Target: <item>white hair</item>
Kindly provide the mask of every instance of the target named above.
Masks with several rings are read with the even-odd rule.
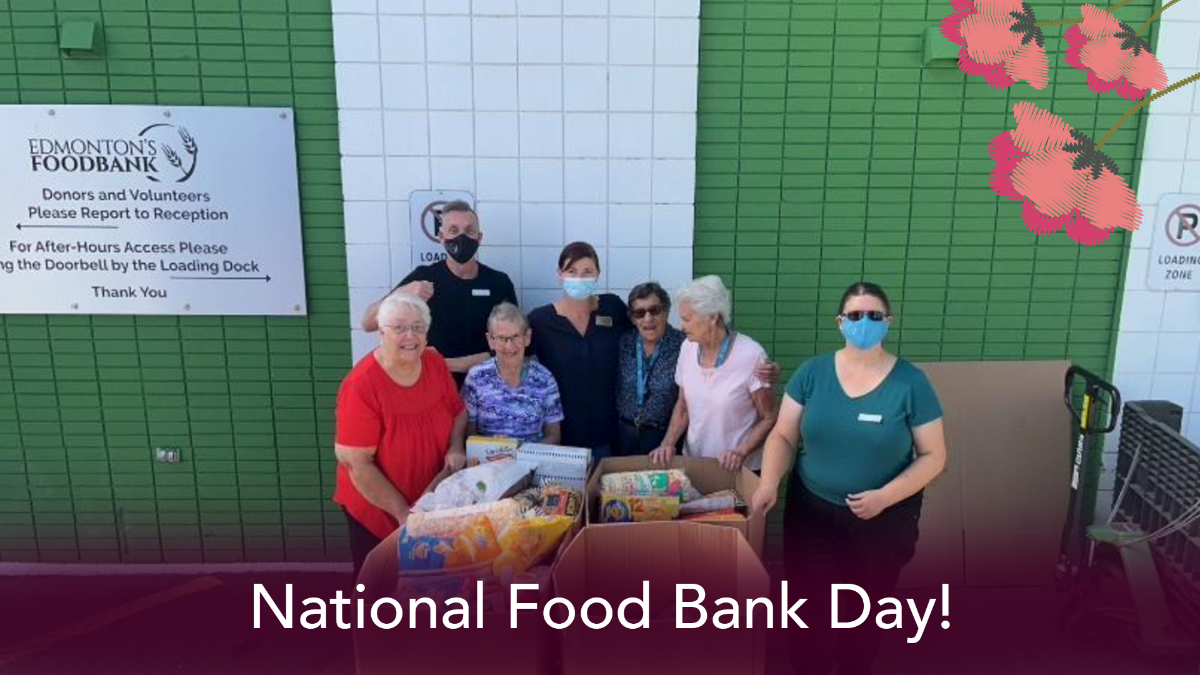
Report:
[[[732,305],[730,293],[720,278],[714,275],[709,275],[694,280],[679,289],[674,295],[677,306],[687,303],[694,312],[703,316],[719,315],[725,324],[729,326],[731,319]]]
[[[522,311],[514,304],[507,302],[503,302],[494,306],[490,313],[487,325],[489,332],[494,326],[496,322],[510,322],[516,325],[523,333],[527,331],[529,327],[528,320]]]
[[[380,327],[390,326],[403,307],[407,307],[416,311],[427,326],[431,325],[431,313],[427,304],[418,296],[406,293],[392,293],[381,302],[377,312],[377,322]]]

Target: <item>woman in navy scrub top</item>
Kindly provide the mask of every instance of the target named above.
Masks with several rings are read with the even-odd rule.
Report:
[[[590,244],[576,241],[563,248],[558,263],[558,271],[563,287],[563,297],[551,304],[534,309],[528,316],[533,335],[533,350],[539,362],[550,370],[558,384],[563,408],[562,441],[564,445],[591,448],[594,461],[610,455],[616,431],[615,396],[620,336],[632,326],[625,303],[614,294],[596,294],[600,269],[598,254]]]
[[[830,617],[830,584],[852,582],[865,590],[872,602],[871,613],[861,626],[837,631],[820,618],[789,642],[793,672],[826,674],[835,662],[838,675],[868,675],[878,650],[882,631],[875,625],[879,599],[892,596],[901,571],[915,553],[923,489],[945,468],[946,450],[940,403],[926,375],[912,364],[887,352],[882,344],[893,317],[885,291],[875,284],[857,283],[845,291],[837,321],[847,345],[835,353],[818,356],[804,363],[789,382],[776,425],[766,441],[760,487],[751,499],[754,512],[764,513],[774,506],[781,479],[792,471],[785,509],[785,558],[787,578],[800,587],[795,596],[808,598],[805,608],[814,617]],[[858,596],[842,592],[839,613],[844,622],[858,617],[862,609]],[[804,447],[793,469],[794,451],[802,438]]]

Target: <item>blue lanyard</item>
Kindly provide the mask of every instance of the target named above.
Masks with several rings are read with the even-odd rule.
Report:
[[[714,365],[714,369],[720,367],[726,360],[731,349],[734,333],[731,331],[724,340],[718,352],[716,360]],[[703,362],[700,350],[697,350],[697,358],[703,368]]]
[[[639,336],[636,340],[637,370],[637,403],[640,408],[645,400],[649,374],[652,370],[662,351],[662,347],[661,340],[654,353],[650,358],[648,366],[645,362],[644,345],[642,340]]]

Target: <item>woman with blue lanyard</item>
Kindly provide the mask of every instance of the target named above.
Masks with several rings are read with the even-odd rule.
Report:
[[[796,447],[803,438],[803,448],[791,477],[785,507],[785,558],[787,579],[800,587],[795,596],[807,598],[805,610],[818,619],[789,643],[794,673],[825,675],[836,662],[838,675],[868,675],[879,648],[881,633],[872,615],[859,627],[834,631],[829,620],[831,584],[848,582],[864,589],[873,602],[892,595],[901,571],[914,555],[924,488],[944,470],[947,453],[939,400],[926,375],[912,364],[887,352],[882,344],[894,316],[885,291],[873,283],[852,284],[842,298],[837,323],[847,342],[842,350],[806,361],[789,382],[776,425],[766,441],[760,486],[750,501],[754,513],[764,514],[774,506],[781,481],[792,469]],[[851,620],[860,614],[862,607],[839,608],[843,620]]]
[[[668,464],[676,453],[676,445],[686,432],[685,456],[716,458],[727,471],[739,471],[743,466],[755,471],[760,468],[763,442],[774,425],[776,414],[776,399],[773,387],[757,374],[768,364],[766,351],[751,338],[730,328],[732,305],[730,293],[718,276],[705,276],[691,282],[677,292],[681,327],[688,340],[681,347],[675,371],[675,381],[680,390],[668,429],[660,446],[649,454],[653,463]]]

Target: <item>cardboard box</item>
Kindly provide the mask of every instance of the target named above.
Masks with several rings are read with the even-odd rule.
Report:
[[[759,484],[759,477],[747,469],[732,473],[723,469],[715,459],[676,456],[667,468],[683,469],[693,486],[703,494],[732,489],[736,490],[740,497],[747,503]],[[662,469],[651,464],[648,456],[631,457],[613,457],[601,459],[588,482],[585,500],[589,527],[624,527],[630,524],[604,524],[599,522],[598,503],[601,495],[600,476],[609,473]],[[749,516],[746,520],[706,523],[705,526],[728,527],[738,530],[749,543],[756,555],[762,557],[765,535],[765,519],[760,516]]]
[[[773,599],[769,575],[744,538],[731,529],[691,523],[653,522],[584,528],[567,549],[553,572],[556,595],[579,609],[588,598],[607,598],[616,612],[621,598],[642,596],[642,582],[649,582],[649,629],[626,629],[614,618],[607,628],[593,629],[583,625],[580,619],[559,632],[563,675],[612,675],[616,673],[721,673],[725,675],[761,675],[765,669],[767,630],[765,616],[757,612],[752,629],[743,620],[737,629],[720,630],[712,627],[713,601],[723,597],[733,598],[744,609],[746,599],[762,597]],[[703,628],[683,629],[675,627],[675,585],[681,583],[697,584],[704,588],[709,621]]]
[[[918,363],[929,377],[943,406],[948,455],[947,471],[927,488],[916,559],[902,573],[901,587],[964,583],[970,586],[1036,586],[1051,583],[1069,494],[1071,443],[1071,419],[1062,399],[1065,373],[1070,364],[1065,361],[1005,362]]]
[[[556,632],[542,621],[525,617],[517,630],[509,628],[510,617],[507,613],[487,612],[483,615],[483,628],[472,627],[466,630],[450,630],[440,625],[433,629],[426,623],[415,628],[410,627],[407,614],[400,626],[386,631],[376,626],[367,618],[364,629],[354,631],[356,675],[392,675],[398,672],[476,672],[500,675],[558,675],[558,644]],[[360,595],[368,608],[376,599],[387,596],[395,597],[399,580],[398,551],[399,529],[379,544],[368,556],[357,580],[365,589]],[[559,546],[550,564],[552,570],[583,526],[582,512]],[[553,584],[543,590],[543,603],[552,596]],[[520,600],[528,601],[531,594],[527,592]],[[384,614],[383,621],[391,620],[391,614]],[[462,649],[468,643],[471,649]]]

